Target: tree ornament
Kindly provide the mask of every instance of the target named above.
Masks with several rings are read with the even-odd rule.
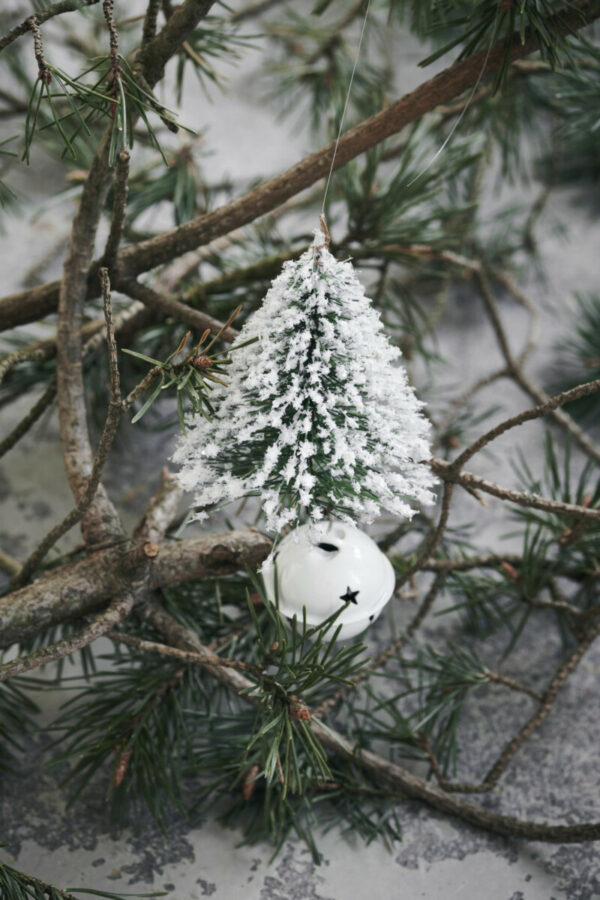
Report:
[[[379,314],[373,308],[349,261],[338,261],[328,250],[329,236],[323,219],[312,246],[297,260],[287,262],[269,290],[262,305],[245,324],[240,335],[241,344],[256,338],[257,344],[243,346],[235,353],[229,371],[229,387],[214,392],[216,414],[210,423],[195,416],[173,457],[181,466],[179,477],[184,488],[194,492],[196,505],[202,507],[257,495],[260,499],[268,530],[277,533],[306,519],[313,522],[333,518],[346,522],[370,522],[384,510],[409,519],[414,513],[411,502],[432,503],[434,478],[427,464],[430,453],[428,440],[429,424],[399,362],[400,352],[384,335]]]
[[[341,624],[340,639],[354,638],[377,618],[393,594],[395,583],[393,566],[370,537],[351,524],[337,521],[324,521],[317,524],[306,524],[290,532],[277,547],[274,564],[262,569],[268,599],[278,607],[281,613],[291,619],[295,614],[301,622],[304,608],[308,626],[318,625],[343,607],[334,627]]]

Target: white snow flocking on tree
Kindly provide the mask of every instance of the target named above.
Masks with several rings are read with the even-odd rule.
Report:
[[[263,303],[241,330],[240,343],[256,336],[259,340],[233,354],[228,388],[219,388],[217,412],[211,423],[198,416],[181,439],[173,459],[181,465],[179,477],[184,488],[194,492],[196,505],[205,506],[255,495],[260,496],[268,530],[276,532],[305,518],[315,521],[328,517],[367,524],[384,510],[409,519],[414,513],[411,502],[432,503],[434,478],[426,462],[430,455],[428,438],[429,424],[399,362],[401,352],[386,338],[379,318],[349,262],[340,262],[327,250],[325,234],[317,231],[314,244],[298,260],[287,262],[267,293]]]

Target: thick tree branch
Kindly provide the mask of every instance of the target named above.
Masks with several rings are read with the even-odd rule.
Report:
[[[121,543],[93,553],[83,559],[52,569],[30,585],[0,598],[0,648],[34,636],[45,628],[97,612],[114,596],[123,596],[130,588],[132,579],[139,580],[140,571],[147,577],[147,590],[211,575],[225,574],[258,565],[267,557],[271,549],[271,541],[256,531],[234,531],[175,542],[151,543],[136,546]]]
[[[110,397],[108,411],[88,481],[77,505],[45,537],[25,562],[15,581],[15,586],[24,585],[55,543],[76,524],[82,520],[92,505],[100,486],[100,481],[105,464],[117,431],[123,409],[120,391],[120,382],[110,296],[110,286],[106,269],[100,269],[101,275],[107,333],[108,363],[110,378]]]
[[[163,76],[166,63],[180,48],[183,43],[199,22],[206,16],[215,0],[184,0],[175,10],[159,33],[141,48],[136,61],[136,67],[141,70],[147,82],[153,87]]]
[[[88,432],[82,369],[82,314],[87,288],[87,276],[90,265],[98,223],[111,180],[111,172],[108,162],[110,135],[107,131],[93,160],[73,226],[61,284],[57,336],[57,393],[61,441],[68,480],[78,506],[83,502],[92,473],[94,464]],[[116,511],[108,497],[103,485],[99,483],[83,524],[83,530],[87,541],[99,542],[108,534],[115,538],[123,537],[123,529]]]

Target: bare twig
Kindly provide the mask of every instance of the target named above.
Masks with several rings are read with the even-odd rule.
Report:
[[[79,9],[83,6],[90,6],[96,4],[100,0],[59,0],[59,1],[39,11],[35,17],[30,17],[9,31],[4,37],[0,38],[0,52],[4,49],[19,37],[32,29],[32,18],[35,18],[38,25],[42,24],[46,21],[58,15]]]
[[[542,695],[534,689],[508,676],[506,676],[496,672],[488,671],[486,674],[486,679],[488,682],[498,684],[506,687],[516,692],[524,693],[541,703],[542,699]]]
[[[141,46],[145,47],[156,35],[158,15],[161,8],[162,0],[148,0],[143,26]]]
[[[485,492],[527,508],[534,508],[560,515],[571,517],[576,516],[588,521],[600,520],[600,513],[599,509],[547,499],[528,492],[523,492],[503,487],[472,473],[456,471],[454,463],[435,458],[430,461],[432,470],[447,483],[451,482],[463,486],[468,489],[473,489]]]
[[[600,464],[600,449],[589,439],[585,433],[569,415],[557,407],[563,404],[551,405],[551,398],[544,392],[536,387],[524,373],[520,361],[515,359],[510,348],[508,339],[499,314],[492,290],[484,271],[481,269],[476,272],[475,276],[484,304],[503,355],[513,378],[520,387],[539,404],[548,404],[547,411],[559,424],[569,432],[588,456]],[[504,278],[503,283],[513,288],[512,281]],[[528,352],[527,346],[524,353]]]
[[[396,586],[396,590],[399,590],[415,573],[419,571],[423,562],[433,555],[443,537],[447,524],[450,513],[451,502],[453,493],[453,483],[450,479],[444,482],[441,508],[439,518],[437,524],[431,528],[428,534],[414,560],[404,571],[402,575],[398,580]]]
[[[509,742],[496,762],[491,768],[484,779],[484,784],[494,786],[498,781],[512,759],[527,739],[544,721],[552,709],[560,689],[579,664],[585,653],[592,645],[600,633],[600,622],[595,627],[590,629],[585,637],[580,642],[569,658],[559,667],[548,687],[543,694],[541,703],[537,711],[520,730],[516,736]]]
[[[16,445],[18,442],[29,430],[54,401],[56,394],[56,380],[53,376],[49,381],[43,393],[29,411],[12,430],[0,443],[0,458]]]
[[[41,360],[45,358],[43,349],[37,344],[33,344],[19,349],[3,357],[0,361],[0,382],[2,382],[12,369],[21,362],[32,361],[30,362]]]
[[[175,517],[183,492],[178,480],[169,471],[165,465],[161,472],[161,479],[158,489],[151,499],[143,517],[134,530],[133,534],[134,540],[158,542],[163,538]]]
[[[467,461],[492,441],[507,431],[524,423],[544,416],[563,405],[585,396],[589,396],[600,391],[600,378],[580,385],[550,397],[536,406],[509,418],[482,435],[470,445],[449,465],[457,474]],[[579,507],[576,513],[579,514]]]
[[[203,333],[208,327],[214,334],[221,329],[222,324],[207,314],[191,308],[170,297],[164,296],[155,291],[149,286],[137,281],[128,279],[118,279],[117,288],[124,293],[140,301],[152,309],[159,310],[164,314],[171,316],[177,320],[183,322],[195,330],[199,334]],[[239,334],[234,328],[229,328],[222,335],[223,340],[232,343]]]
[[[114,185],[114,197],[110,230],[104,252],[102,263],[111,274],[114,270],[118,251],[121,240],[125,217],[128,194],[128,183],[130,154],[124,150],[119,153],[116,169]]]
[[[518,751],[534,731],[541,725],[553,708],[558,692],[578,665],[586,652],[600,633],[600,622],[593,629],[589,630],[568,659],[560,666],[547,688],[541,695],[506,677],[493,673],[488,673],[488,681],[496,682],[527,693],[538,701],[539,705],[536,711],[503,750],[480,784],[453,782],[445,778],[433,751],[423,735],[420,742],[430,761],[435,775],[444,790],[457,793],[479,793],[488,792],[494,788]]]
[[[80,650],[108,632],[116,625],[125,619],[133,607],[133,595],[129,594],[122,599],[116,599],[111,602],[108,608],[77,633],[48,646],[39,649],[31,653],[0,665],[0,682],[4,681],[43,665],[71,655]]]

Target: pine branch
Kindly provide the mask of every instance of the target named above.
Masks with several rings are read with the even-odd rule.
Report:
[[[378,782],[386,782],[406,795],[423,801],[434,808],[481,828],[499,834],[554,843],[565,843],[600,840],[600,823],[585,823],[573,825],[556,825],[532,822],[492,812],[481,807],[466,803],[434,786],[400,766],[349,742],[343,735],[330,728],[323,728],[312,716],[310,727],[315,736],[324,747],[337,756],[352,762],[375,776]],[[206,660],[203,667],[234,692],[248,701],[247,693],[253,684],[237,671],[214,665],[211,672],[211,655],[197,638],[178,623],[161,608],[152,607],[148,616],[153,625],[163,634],[169,644],[197,653]],[[576,666],[575,661],[567,674]]]
[[[546,689],[541,696],[536,692],[529,689],[524,690],[540,702],[538,708],[516,735],[506,746],[483,780],[480,784],[458,783],[452,782],[445,778],[433,753],[427,742],[422,740],[422,746],[426,751],[441,787],[446,791],[460,793],[481,793],[490,791],[495,787],[516,754],[531,735],[543,722],[552,710],[560,689],[580,663],[585,653],[592,645],[600,633],[600,623],[589,630],[569,657],[559,668]],[[523,691],[524,687],[514,683],[511,679],[488,672],[488,680],[503,684],[514,689]]]
[[[340,702],[346,698],[351,691],[356,689],[375,672],[382,670],[388,661],[396,657],[399,652],[412,637],[419,628],[429,613],[447,577],[447,572],[443,571],[437,574],[422,601],[417,612],[400,636],[380,653],[363,669],[352,679],[352,684],[344,686],[333,695],[322,702],[320,706],[314,710],[314,716],[320,720],[331,714]]]
[[[135,277],[256,219],[273,210],[289,199],[327,175],[334,149],[334,143],[306,157],[291,168],[231,203],[163,234],[125,249],[119,255],[118,266],[125,277]],[[340,140],[335,162],[335,170],[434,109],[441,103],[448,102],[474,85],[478,78],[492,74],[503,62],[506,42],[501,41],[488,53],[481,51],[445,70],[396,102],[349,131]],[[57,284],[52,283],[9,296],[0,301],[0,330],[39,319],[56,308]],[[572,33],[598,18],[600,11],[593,3],[587,2],[550,24],[560,33]],[[509,56],[514,61],[538,50],[537,40],[526,36],[524,40],[516,36]],[[93,297],[96,293],[92,270],[90,277],[88,296]]]

